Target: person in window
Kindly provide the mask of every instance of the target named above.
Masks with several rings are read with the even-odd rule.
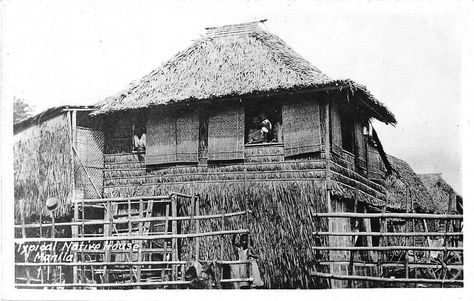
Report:
[[[259,116],[261,126],[261,130],[263,137],[263,141],[265,142],[269,142],[271,137],[272,125],[272,124],[268,118],[267,118],[266,114],[262,113]]]
[[[133,137],[133,150],[137,152],[141,153],[145,152],[146,148],[146,136],[145,129],[142,127],[140,127]]]
[[[261,143],[265,141],[265,135],[264,137],[262,130],[260,125],[259,127],[259,118],[256,116],[252,118],[251,125],[248,136],[248,143],[252,144],[253,143]]]

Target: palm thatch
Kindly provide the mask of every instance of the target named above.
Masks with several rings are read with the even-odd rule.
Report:
[[[353,101],[359,101],[366,107],[370,107],[369,112],[383,122],[396,124],[395,117],[388,109],[375,99],[366,88],[350,80],[332,80],[297,53],[278,37],[259,27],[260,21],[251,23],[238,24],[208,29],[206,36],[197,40],[189,47],[176,55],[157,69],[132,84],[125,90],[104,100],[93,114],[102,114],[126,110],[130,110],[180,102],[189,102],[198,100],[239,97],[277,92],[291,92],[323,88],[330,88],[340,90],[346,89],[356,96]]]
[[[25,199],[25,205],[24,212],[26,217],[32,220],[41,215],[46,215],[45,206],[45,202],[47,198],[54,197],[60,199],[60,204],[59,208],[56,212],[56,216],[62,216],[70,213],[70,200],[72,189],[71,174],[70,129],[69,121],[66,114],[63,113],[49,120],[28,128],[15,135],[14,152],[14,184],[15,206],[15,219],[19,221],[20,215],[20,208],[18,200]]]
[[[413,209],[417,212],[439,212],[430,195],[423,183],[407,162],[393,156],[388,155],[387,157],[392,167],[393,171],[391,175],[385,180],[385,186],[387,190],[387,199],[388,207],[406,211],[407,201],[409,210],[411,211],[413,203]]]
[[[456,204],[455,200],[462,199],[454,190],[442,177],[440,173],[434,173],[432,174],[418,174],[419,177],[432,197],[432,199],[439,212],[444,213],[449,213],[448,208],[450,200],[452,201],[452,210],[456,209]]]

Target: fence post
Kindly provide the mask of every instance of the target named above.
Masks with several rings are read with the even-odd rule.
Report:
[[[139,201],[139,219],[141,220],[143,217],[143,201],[141,198]],[[138,261],[142,262],[142,255],[143,241],[140,241],[139,244],[140,246],[138,250]],[[141,265],[137,265],[137,281],[140,282],[141,282]],[[143,234],[143,221],[140,221],[139,224],[139,236],[142,236]],[[141,288],[141,286],[140,286],[137,288]]]
[[[199,196],[194,195],[193,198],[195,202],[195,215],[196,217],[200,215],[200,201]],[[195,253],[196,260],[199,260],[200,244],[200,238],[196,236]],[[196,233],[200,233],[200,220],[198,219],[195,220],[196,224]]]
[[[74,222],[78,222],[79,218],[79,205],[77,201],[75,199],[74,204]],[[74,265],[73,270],[73,283],[78,283],[78,267]],[[72,233],[72,237],[77,239],[78,235],[78,226],[76,225],[71,227]],[[75,248],[73,252],[73,259],[74,263],[77,263],[78,259],[77,253],[77,249]]]
[[[19,201],[20,205],[20,213],[22,229],[22,237],[25,238],[26,238],[25,218],[24,200],[22,199]],[[25,270],[26,270],[26,276],[27,284],[30,284],[31,282],[29,267],[27,266]],[[26,264],[28,262],[28,258],[29,252],[25,252],[24,259]]]
[[[173,234],[172,242],[172,259],[173,261],[177,261],[178,250],[176,249],[178,248],[177,239],[175,236],[177,233],[177,221],[173,218],[172,224],[172,236]],[[171,198],[172,202],[171,207],[172,217],[174,218],[177,217],[177,196],[173,194]],[[174,281],[176,280],[177,272],[177,266],[173,264],[172,269],[172,280]]]

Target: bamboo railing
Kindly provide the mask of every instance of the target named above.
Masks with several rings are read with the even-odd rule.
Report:
[[[318,252],[343,251],[358,252],[378,252],[377,261],[363,260],[354,260],[352,255],[350,261],[340,261],[331,259],[331,253],[324,258],[319,257],[311,274],[316,278],[348,281],[350,287],[354,281],[375,283],[379,287],[385,287],[390,285],[419,286],[417,285],[463,286],[462,273],[463,269],[463,249],[452,242],[463,236],[463,232],[450,231],[452,227],[440,232],[428,232],[425,220],[463,221],[463,215],[449,214],[436,214],[414,213],[407,210],[403,213],[373,213],[339,212],[313,213],[313,218],[349,219],[353,218],[364,219],[377,219],[381,222],[380,231],[352,232],[324,231],[315,231],[312,235],[322,237],[354,237],[358,236],[371,237],[380,237],[379,245],[352,246],[354,245],[340,246],[327,245],[319,246],[313,246],[312,250]],[[411,227],[406,226],[401,232],[387,232],[385,222],[391,219],[404,220],[411,223]],[[319,267],[335,265],[348,265],[347,274],[326,273],[319,271]],[[352,269],[356,266],[362,268],[373,268],[374,275],[353,275]],[[444,243],[439,246],[429,246],[424,243],[430,237],[444,238]],[[385,239],[393,237],[405,238],[405,245],[389,245]],[[402,257],[398,261],[388,260],[390,252],[401,252]],[[426,232],[417,231],[415,227],[417,220],[421,220]],[[415,243],[416,236],[424,238],[421,246]],[[428,254],[435,251],[440,252],[437,258],[432,258]],[[409,251],[413,251],[412,259],[409,260]],[[402,278],[399,273],[403,272]],[[394,271],[398,269],[398,274]]]
[[[224,219],[247,215],[248,211],[200,215],[199,196],[177,193],[171,193],[165,196],[155,196],[120,198],[74,200],[74,219],[70,222],[60,222],[33,224],[26,224],[22,218],[22,224],[14,227],[22,230],[23,236],[13,240],[20,252],[25,244],[44,246],[54,244],[51,254],[55,254],[56,244],[77,243],[78,246],[96,244],[100,248],[75,248],[72,261],[51,262],[47,261],[32,262],[28,253],[23,254],[25,261],[15,263],[15,267],[26,269],[26,277],[17,277],[16,288],[114,288],[177,287],[191,284],[185,280],[185,268],[189,261],[179,260],[178,241],[190,239],[194,246],[192,250],[196,261],[207,262],[199,257],[200,247],[200,238],[249,233],[249,229],[224,229]],[[56,269],[73,268],[73,279],[71,283],[35,279],[29,274],[32,268],[56,272]],[[51,237],[27,237],[25,229],[50,229],[51,234],[70,226],[72,237],[60,237],[52,235]],[[214,219],[222,225],[219,231],[203,231],[200,226],[200,221]],[[216,263],[221,265],[247,265],[250,271],[250,260],[222,261],[223,254],[221,249],[221,258],[206,263]],[[104,219],[86,219],[85,208],[104,209]],[[178,201],[191,202],[191,216],[178,216]],[[139,247],[134,251],[131,247],[126,250],[105,248],[105,245],[115,242],[132,245],[136,242]],[[248,277],[229,279],[219,279],[219,284],[224,283],[246,282],[250,284],[254,281],[250,274]],[[191,222],[193,233],[178,233],[178,222]],[[150,216],[155,204],[166,207],[165,216]],[[96,273],[102,277],[102,282],[84,281],[87,273],[93,277]],[[143,279],[143,275],[148,272],[159,275],[160,281]],[[86,229],[96,226],[104,229],[102,234],[87,233]],[[111,277],[115,271],[129,278],[115,282]],[[158,222],[162,223],[164,230],[152,231],[151,225]],[[153,247],[151,242],[161,242],[162,247]],[[119,261],[112,256],[121,256],[127,260]],[[158,254],[162,260],[153,259],[152,254]],[[117,212],[120,205],[126,213]],[[138,212],[132,212],[132,207],[138,208]],[[143,247],[148,243],[151,247]],[[122,229],[115,228],[121,225]],[[137,255],[139,260],[134,259]]]

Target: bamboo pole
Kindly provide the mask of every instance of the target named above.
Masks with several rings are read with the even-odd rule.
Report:
[[[142,257],[143,241],[140,242],[140,247],[138,251],[138,261],[142,261]],[[143,200],[140,200],[139,207],[139,218],[143,218]],[[139,265],[137,265],[137,282],[141,282],[141,266]],[[143,223],[141,220],[139,223],[139,236],[142,236],[143,234]]]
[[[148,265],[182,265],[188,263],[187,261],[167,261],[148,261],[126,262],[107,261],[101,262],[75,262],[35,262],[15,263],[16,266],[100,266],[109,265],[113,266],[116,265],[120,266],[127,265],[141,265],[139,266]],[[217,260],[216,263],[221,264],[243,264],[241,265],[252,263],[248,260],[241,260],[229,261]],[[203,262],[210,263],[214,261],[205,261]],[[463,267],[460,264],[459,267]],[[454,266],[459,266],[457,265],[451,265]]]
[[[311,274],[314,276],[324,278],[344,280],[352,279],[352,280],[375,281],[383,282],[404,283],[428,283],[439,284],[437,283],[446,284],[458,284],[462,285],[464,281],[460,280],[447,280],[429,279],[425,279],[417,278],[419,279],[407,278],[385,278],[381,277],[359,276],[348,276],[328,274],[326,273],[312,272]]]
[[[367,236],[390,237],[415,237],[438,236],[456,236],[460,235],[463,236],[463,232],[452,232],[447,234],[438,232],[406,232],[408,233],[402,232],[357,232],[357,236]],[[327,236],[353,236],[355,232],[313,232],[312,235]]]
[[[74,222],[78,222],[79,218],[79,208],[78,203],[74,203]],[[71,227],[72,237],[77,239],[79,230],[77,225]],[[77,266],[74,266],[73,271],[73,283],[78,283],[78,271]],[[76,262],[78,261],[78,256],[76,248],[73,253],[73,261]]]
[[[200,214],[200,202],[199,197],[194,196],[195,206],[195,217],[198,217]],[[196,237],[195,253],[196,261],[199,260],[200,244],[200,238],[198,237]],[[197,234],[200,233],[200,224],[199,219],[196,219],[195,223],[196,225],[196,232]]]
[[[20,216],[22,227],[22,237],[25,238],[26,238],[26,230],[24,226],[25,222],[25,218],[24,199],[20,199],[19,201],[20,205]],[[30,284],[31,280],[29,268],[26,268],[25,273],[26,271],[26,278],[27,284]],[[25,251],[24,258],[25,263],[28,262],[28,257],[29,253]]]
[[[131,238],[132,232],[132,224],[131,207],[131,203],[130,198],[127,203],[128,222],[128,237]],[[133,267],[134,266],[130,265],[130,282],[133,282],[133,277],[132,279],[133,271]],[[130,248],[129,253],[129,261],[133,261],[132,258],[132,248]],[[133,243],[133,242],[130,238],[129,243]]]
[[[123,287],[146,286],[150,287],[157,286],[182,285],[189,285],[192,281],[184,281],[178,280],[180,281],[146,282],[124,283],[82,283],[74,284],[70,283],[54,284],[16,284],[15,287],[18,288],[57,288],[61,287],[65,288],[72,287],[87,287],[92,288],[105,287]],[[252,282],[254,278],[236,278],[232,279],[221,279],[222,283],[247,282]]]
[[[396,246],[374,247],[333,247],[319,246],[315,246],[311,248],[314,250],[329,250],[348,251],[352,250],[361,251],[391,251],[398,250],[402,251],[407,250],[417,250],[421,251],[425,250],[436,251],[455,251],[462,252],[464,248],[456,247],[422,247],[414,246],[416,247],[406,246]]]
[[[222,214],[215,214],[211,215],[201,215],[196,217],[190,216],[165,217],[161,216],[152,217],[146,218],[147,217],[142,218],[134,219],[135,222],[142,222],[165,221],[184,221],[196,219],[196,220],[215,219],[221,218]],[[65,226],[88,225],[94,225],[107,224],[110,222],[107,220],[98,220],[90,220],[83,222],[70,222],[56,223],[55,226]],[[225,217],[234,217],[248,214],[247,213],[247,211],[237,211],[239,212],[228,213],[224,213]],[[128,223],[128,221],[123,219],[113,219],[113,224],[121,224]],[[41,226],[37,224],[25,224],[25,228],[38,228]],[[42,227],[51,227],[53,224],[42,224]],[[15,225],[15,228],[21,228],[21,225]],[[250,209],[248,212],[251,212]]]
[[[206,232],[202,232],[198,234],[193,233],[187,234],[158,235],[138,236],[134,237],[134,240],[140,240],[163,239],[176,239],[197,237],[201,237],[221,235],[242,234],[250,233],[248,229],[238,229],[234,230],[216,231]],[[112,241],[123,240],[125,237],[110,236],[105,237],[96,237],[74,238],[58,238],[54,239],[46,238],[20,238],[14,239],[14,242],[18,244],[22,243],[42,241],[47,242],[63,241],[72,242],[83,242]],[[455,248],[458,249],[463,249],[461,248]]]
[[[169,221],[170,206],[171,205],[167,204],[165,213],[166,215],[164,231],[165,231],[165,235],[167,235],[169,231]],[[166,260],[167,252],[167,247],[168,243],[165,239],[163,242],[164,251],[163,256],[163,260]],[[161,273],[162,281],[164,280],[165,274],[165,269],[162,269]]]
[[[107,236],[111,237],[113,233],[113,214],[112,205],[111,201],[107,201],[107,210],[109,224],[108,222]],[[111,260],[111,249],[110,247],[106,249],[105,257],[105,261],[110,262]],[[104,265],[104,279],[107,284],[109,281],[109,276],[108,267]],[[107,240],[99,240],[104,242]],[[105,230],[104,233],[105,235]]]
[[[406,249],[404,253],[405,257],[405,278],[409,278],[408,256],[408,250]],[[408,205],[409,195],[409,190],[407,185],[406,190],[405,197],[406,213],[409,213]],[[406,220],[405,225],[405,230],[404,232],[408,233],[409,220]],[[408,237],[405,237],[405,246],[408,246]],[[410,283],[406,283],[406,287],[408,287]]]
[[[333,213],[312,213],[313,217],[321,218],[323,217],[328,218],[332,217],[333,218],[349,218],[353,217],[364,218],[406,218],[427,219],[453,219],[462,220],[464,215],[431,214],[409,213],[384,213],[386,214],[380,213],[339,213],[335,212]]]
[[[172,223],[172,260],[175,261],[178,259],[177,248],[178,248],[177,239],[176,234],[177,236],[177,221],[173,220]],[[177,217],[177,198],[175,194],[173,197],[172,195],[171,212],[173,217]],[[176,280],[177,275],[177,271],[175,267],[173,267],[172,274],[172,281]]]

